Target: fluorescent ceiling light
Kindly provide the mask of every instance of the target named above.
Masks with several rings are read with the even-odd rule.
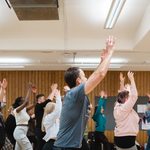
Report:
[[[101,59],[99,58],[75,58],[75,63],[100,63]]]
[[[3,65],[5,66],[0,66],[0,69],[18,69],[25,68],[25,66],[7,66]]]
[[[115,69],[120,68],[124,65],[120,64],[110,64],[109,67],[111,69]]]
[[[120,64],[124,63],[128,63],[128,60],[123,58],[112,58],[111,61],[111,63],[115,64],[122,63]]]
[[[126,1],[127,0],[113,0],[112,5],[111,3],[111,8],[110,9],[105,23],[105,27],[106,29],[110,29],[113,28],[113,27],[115,24],[119,16],[124,5]]]
[[[74,66],[87,69],[96,69],[98,65],[99,64],[73,64],[70,66]],[[110,69],[114,69],[117,68],[115,69],[120,68],[124,65],[120,64],[110,64],[109,67]]]
[[[100,58],[95,58],[91,57],[93,58],[75,58],[75,63],[86,64],[90,64],[88,63],[95,64],[99,64],[101,60]],[[128,63],[128,60],[127,60],[123,58],[112,58],[111,61],[111,63],[117,64],[118,63]]]
[[[8,58],[3,57],[1,58],[0,59],[0,63],[4,63],[8,64],[11,63],[9,64],[14,63],[12,64],[18,63],[22,63],[20,64],[24,63],[28,63],[30,61],[28,59],[22,58],[10,58],[6,57]]]

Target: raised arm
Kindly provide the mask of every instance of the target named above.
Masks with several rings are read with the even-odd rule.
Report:
[[[107,73],[111,58],[112,57],[114,44],[115,42],[113,37],[109,37],[106,43],[106,49],[104,50],[103,51],[101,55],[101,62],[96,70],[96,72],[95,70],[86,82],[85,85],[85,94],[89,94],[98,84],[102,81],[106,74]]]
[[[56,121],[56,119],[59,119],[62,107],[61,96],[60,95],[60,91],[59,91],[56,89],[54,94],[56,98],[56,102],[55,107],[53,111],[54,112],[52,112],[48,114],[44,114],[42,122],[42,131],[46,131],[45,130],[47,124],[50,129],[51,125],[52,127],[53,125]]]
[[[7,103],[6,98],[6,90],[4,90],[4,93],[3,98],[1,104],[1,108],[4,108],[6,105],[6,101]]]
[[[7,84],[8,84],[6,79],[3,79],[2,83],[1,81],[0,84],[0,102],[3,102],[4,103],[6,96],[6,90]]]
[[[134,73],[129,71],[128,74],[127,74],[131,84],[130,87],[129,97],[127,101],[126,101],[124,105],[124,109],[129,111],[130,110],[133,108],[138,98],[138,94],[135,82],[134,77]]]
[[[29,85],[25,99],[23,103],[24,104],[22,104],[18,107],[16,109],[17,114],[18,113],[25,108],[29,101],[29,97],[31,93],[32,85],[30,82]]]
[[[101,97],[99,101],[98,100],[98,105],[96,110],[92,118],[93,118],[94,122],[95,121],[97,120],[99,115],[101,114],[102,104],[100,101],[103,99]]]
[[[96,121],[98,117],[98,116],[102,114],[101,111],[101,109],[105,109],[106,107],[106,100],[107,98],[104,91],[101,91],[100,94],[100,98],[98,102],[97,110],[95,112],[93,116],[93,120]]]
[[[28,111],[33,108],[34,108],[34,107],[36,103],[36,98],[37,88],[36,87],[32,85],[31,92],[32,90],[33,96],[33,104],[31,104],[31,105],[27,107],[27,111]]]
[[[53,100],[55,92],[56,88],[57,90],[58,85],[59,84],[55,83],[51,85],[51,92],[47,98],[48,99]]]
[[[62,104],[61,100],[60,91],[58,90],[55,91],[56,102],[54,111],[50,114],[46,115],[50,117],[46,118],[49,119],[49,124],[54,123],[52,122],[56,122],[51,120],[55,120],[60,117],[61,110],[62,108]]]
[[[119,92],[123,91],[124,89],[125,77],[124,78],[123,73],[120,72],[120,87]]]
[[[137,99],[138,94],[135,82],[134,77],[134,73],[129,71],[128,73],[128,77],[131,83],[131,87],[130,88],[131,92],[131,96],[133,96]]]

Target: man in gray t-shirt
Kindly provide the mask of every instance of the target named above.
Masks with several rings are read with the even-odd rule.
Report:
[[[82,144],[83,136],[87,123],[89,115],[88,113],[89,111],[89,106],[90,104],[87,96],[86,95],[90,93],[102,80],[105,76],[107,72],[111,57],[113,53],[114,39],[113,37],[109,37],[109,38],[106,43],[106,49],[102,51],[101,58],[101,62],[95,72],[87,79],[83,71],[77,67],[72,67],[68,69],[65,73],[65,81],[70,88],[70,89],[66,94],[64,98],[64,103],[62,109],[60,120],[60,128],[58,134],[57,139],[54,144],[54,150],[72,150],[81,148]]]
[[[84,84],[80,84],[80,85],[74,88],[67,92],[65,98],[64,96],[64,100],[63,109],[61,113],[60,124],[60,132],[58,133],[57,140],[55,144],[55,145],[63,147],[67,147],[69,146],[71,148],[75,147],[77,148],[81,147],[83,136],[88,119],[88,108],[90,103],[89,102],[88,98],[85,94],[84,89]]]

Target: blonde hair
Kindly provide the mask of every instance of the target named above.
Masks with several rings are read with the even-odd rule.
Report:
[[[51,102],[47,103],[47,104],[44,109],[44,112],[42,122],[41,129],[44,133],[45,129],[43,123],[43,121],[46,115],[47,115],[53,112],[55,108],[55,103]]]

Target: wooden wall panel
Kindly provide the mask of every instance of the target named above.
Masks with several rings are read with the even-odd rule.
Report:
[[[8,79],[7,97],[8,100],[6,109],[4,109],[4,116],[7,116],[8,112],[7,113],[8,108],[14,101],[16,97],[21,96],[25,96],[27,87],[27,83],[30,81],[34,83],[37,87],[38,89],[38,93],[44,93],[47,97],[50,91],[50,87],[52,83],[57,82],[59,86],[59,89],[62,90],[64,85],[65,85],[64,78],[64,71],[0,71],[0,81],[4,78]],[[89,96],[90,100],[94,107],[95,103],[94,102],[94,97],[98,95],[100,90],[106,90],[108,94],[108,96],[112,96],[116,95],[119,87],[119,72],[117,71],[110,71],[104,79],[98,86]],[[139,96],[143,96],[147,93],[150,92],[150,72],[142,72],[139,71],[135,72],[135,78],[137,85],[138,92]],[[146,132],[140,130],[137,140],[142,144],[147,140],[147,137]],[[88,128],[89,132],[94,130],[94,124],[92,120],[92,119],[89,120]],[[106,131],[106,134],[110,141],[113,141],[113,135],[114,135],[113,131]],[[90,71],[85,71],[86,76],[89,77],[92,72]],[[123,72],[124,76],[127,72]],[[63,95],[63,90],[62,93]]]

